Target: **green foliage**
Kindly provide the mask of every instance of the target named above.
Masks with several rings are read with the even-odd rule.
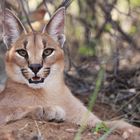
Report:
[[[101,132],[105,133],[109,131],[110,129],[106,126],[104,122],[100,122],[102,123],[98,123],[95,128],[92,129],[92,132],[95,133],[96,132],[97,133]]]
[[[133,25],[132,25],[129,32],[131,35],[135,34],[137,31],[137,27]]]
[[[94,40],[93,40],[88,43],[80,46],[78,51],[81,55],[86,56],[94,56],[96,53],[96,47],[95,49],[96,45],[96,41]]]
[[[130,0],[131,5],[134,6],[140,6],[140,0]]]
[[[112,28],[112,26],[109,22],[107,25],[106,23],[105,30],[106,32],[110,32]]]
[[[83,32],[84,28],[82,26],[76,25],[76,30],[74,30],[75,36],[76,37],[80,39],[84,31]]]
[[[79,49],[79,53],[84,56],[94,56],[95,54],[95,50],[92,48],[87,47],[85,46],[81,46]]]
[[[105,131],[107,132],[98,139],[99,140],[107,140],[108,136],[115,130],[115,127],[114,127],[110,129],[107,130],[109,131]]]

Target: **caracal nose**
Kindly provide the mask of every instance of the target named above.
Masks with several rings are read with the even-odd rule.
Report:
[[[36,75],[37,73],[42,67],[42,65],[40,64],[30,64],[29,67]]]

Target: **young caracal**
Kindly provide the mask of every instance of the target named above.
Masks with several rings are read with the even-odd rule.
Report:
[[[78,124],[80,124],[83,117],[87,111],[86,107],[77,99],[74,97],[64,82],[63,72],[64,68],[64,57],[63,46],[65,41],[64,30],[64,24],[65,8],[60,8],[54,15],[46,26],[44,27],[42,32],[32,32],[28,33],[20,21],[10,10],[6,9],[3,13],[4,13],[3,29],[4,34],[3,39],[8,49],[6,54],[5,59],[6,70],[8,78],[6,84],[5,90],[0,94],[0,123],[6,123],[10,121],[19,119],[28,116],[39,119],[47,120],[64,121],[64,120]],[[93,126],[101,120],[90,112],[88,119],[88,125]]]
[[[76,124],[80,124],[87,111],[86,107],[75,97],[72,94],[64,82],[63,72],[64,70],[64,56],[63,47],[65,40],[64,32],[64,28],[65,8],[63,7],[58,9],[56,13],[52,17],[47,25],[43,28],[42,32],[37,32],[33,31],[28,33],[25,29],[23,25],[20,21],[10,10],[6,9],[3,13],[4,18],[3,23],[3,40],[8,49],[5,56],[5,62],[7,75],[8,77],[4,91],[0,95],[0,124],[4,124],[8,122],[20,119],[24,117],[31,117],[35,119],[52,121],[50,120],[59,121],[64,121],[71,122]],[[87,125],[93,127],[102,120],[100,119],[90,112],[87,118]]]

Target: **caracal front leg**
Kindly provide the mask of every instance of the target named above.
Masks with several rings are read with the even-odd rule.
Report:
[[[130,139],[139,140],[140,138],[140,128],[132,125],[128,123],[123,120],[115,120],[117,121],[112,121],[104,122],[107,126],[108,127],[116,130],[122,133],[119,133],[123,135],[121,136],[125,139]]]
[[[27,112],[25,116],[30,118],[39,120],[50,121],[61,122],[65,120],[65,113],[64,109],[63,109],[59,106],[38,106],[34,107],[29,107],[29,111]]]
[[[85,125],[89,127],[95,127],[97,123],[103,122],[98,118],[98,117],[91,112],[87,110],[87,108],[81,103],[78,104],[78,102],[75,106],[73,103],[73,107],[71,106],[70,108],[69,106],[67,110],[66,108],[67,112],[66,110],[67,115],[66,120],[69,120],[67,121],[72,122],[79,125]],[[69,112],[70,109],[70,114]]]
[[[44,108],[44,117],[43,115],[44,119],[45,120],[50,121],[61,122],[65,120],[66,114],[64,110],[64,109],[59,106],[47,106],[45,107]]]
[[[95,127],[97,123],[101,122],[101,120],[91,112],[89,111],[88,110],[81,102],[68,91],[66,95],[63,95],[67,97],[65,97],[65,101],[63,101],[63,105],[62,106],[66,112],[66,119],[69,123],[70,122],[80,125],[84,122],[85,124],[86,125],[90,127]]]
[[[32,107],[34,106],[22,107],[13,107],[1,106],[0,109],[0,125],[3,124],[4,124],[14,121],[27,117],[30,118],[37,120],[54,121],[58,122],[66,120],[65,119],[65,112],[61,107],[57,106],[52,106],[54,107],[49,106],[45,107],[39,106]]]
[[[3,124],[4,124],[14,121],[21,119],[27,116],[29,116],[27,115],[31,113],[29,112],[34,112],[32,111],[36,109],[33,107],[13,107],[1,106],[0,109],[0,125]]]

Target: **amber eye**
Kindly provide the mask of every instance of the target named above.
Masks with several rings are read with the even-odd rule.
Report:
[[[22,49],[18,50],[16,52],[23,57],[26,57],[27,59],[28,55],[28,54],[26,50]]]
[[[48,48],[44,50],[43,54],[43,58],[47,57],[47,56],[51,55],[54,50],[53,48]]]

